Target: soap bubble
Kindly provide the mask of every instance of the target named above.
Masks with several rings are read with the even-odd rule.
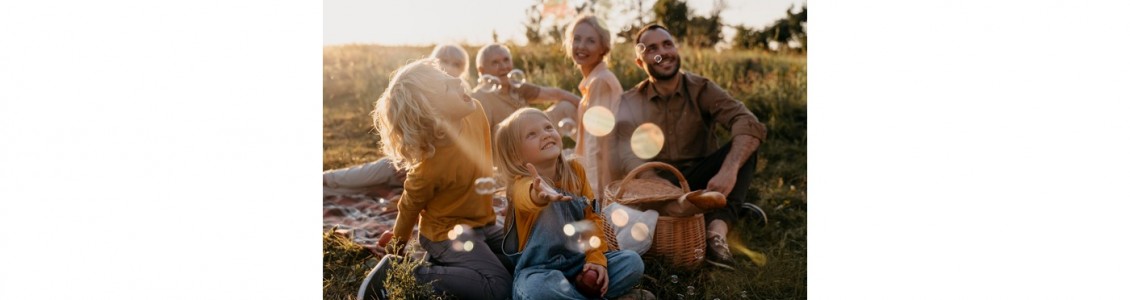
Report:
[[[626,211],[622,208],[618,208],[611,214],[611,219],[614,225],[618,227],[622,227],[626,225],[629,217]]]
[[[558,125],[558,129],[561,135],[570,137],[575,139],[577,130],[576,123],[573,119],[569,118],[564,118],[559,121]]]
[[[701,249],[695,249],[694,252],[694,258],[696,261],[701,260],[704,258],[704,251]]]
[[[663,131],[655,123],[644,123],[637,128],[633,133],[631,139],[631,150],[636,156],[642,159],[650,159],[656,156],[662,150],[665,139]]]
[[[492,194],[495,190],[497,183],[495,179],[491,177],[482,177],[476,179],[474,183],[474,187],[477,194],[481,195],[485,195]]]
[[[661,55],[655,55],[653,58],[656,63],[661,63],[663,59]]]
[[[649,237],[650,235],[649,229],[647,225],[641,222],[637,222],[632,226],[631,233],[632,237],[637,241],[643,241]]]
[[[479,78],[478,82],[481,87],[482,85],[485,92],[491,93],[499,91],[501,88],[501,81],[498,77],[488,74],[484,74]]]
[[[695,288],[692,286],[688,286],[687,289],[687,294],[688,296],[692,296],[696,295]]]
[[[463,244],[463,250],[467,252],[469,252],[473,250],[474,245],[472,241],[465,241]]]
[[[594,223],[588,220],[579,221],[564,225],[563,228],[564,233],[568,236],[573,236],[579,234],[583,236],[587,236],[596,231]]]
[[[679,280],[677,275],[671,275],[670,280],[670,282],[674,284],[674,283],[678,283]]]
[[[518,69],[514,69],[507,74],[508,80],[512,87],[516,89],[520,87],[527,82],[526,75],[522,70]]]
[[[600,238],[594,235],[589,238],[589,246],[592,248],[599,248],[601,244],[601,242]]]
[[[635,46],[635,50],[637,54],[642,54],[646,50],[646,46],[642,43],[637,43]]]
[[[462,235],[469,230],[470,230],[470,226],[460,224],[459,225],[455,225],[452,229],[447,232],[447,237],[451,240],[456,240]]]
[[[586,132],[595,136],[601,137],[611,133],[615,124],[615,117],[611,110],[602,106],[594,106],[585,111],[582,122]]]

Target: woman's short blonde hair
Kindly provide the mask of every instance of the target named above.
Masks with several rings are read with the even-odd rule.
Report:
[[[436,46],[429,57],[441,60],[456,61],[460,61],[462,66],[458,77],[465,80],[469,80],[469,71],[468,73],[470,62],[468,53],[460,46],[453,44],[442,44]]]
[[[520,146],[522,135],[521,121],[530,118],[540,118],[550,121],[550,117],[542,111],[535,108],[526,107],[516,111],[500,122],[494,134],[495,144],[495,156],[496,166],[508,182],[504,183],[509,187],[518,177],[531,177],[532,173],[525,166],[526,162],[522,158],[520,152]],[[587,183],[581,181],[578,176],[566,162],[563,155],[558,155],[556,173],[556,178],[562,182],[561,188],[570,193],[580,196],[582,185]],[[510,189],[507,189],[508,197],[514,196],[509,194]]]
[[[391,77],[388,86],[376,102],[372,115],[374,126],[378,132],[382,151],[398,169],[413,169],[435,153],[435,141],[446,137],[447,133],[442,127],[439,115],[429,103],[424,92],[449,77],[440,67],[437,60],[430,58],[411,62],[395,71]]]
[[[606,63],[610,62],[608,58],[612,48],[612,39],[611,34],[607,27],[601,24],[600,20],[594,16],[586,13],[579,16],[569,24],[564,36],[563,46],[567,56],[572,57],[573,55],[572,51],[574,40],[574,32],[576,27],[580,24],[587,24],[594,28],[597,33],[600,42],[606,51],[602,54],[602,58]]]

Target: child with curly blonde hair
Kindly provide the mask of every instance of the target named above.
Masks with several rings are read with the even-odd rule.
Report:
[[[419,225],[419,243],[428,252],[429,264],[422,265],[413,271],[420,282],[431,282],[437,291],[465,299],[504,299],[509,297],[512,278],[504,264],[505,257],[501,255],[502,227],[496,224],[491,195],[477,194],[474,185],[477,178],[491,177],[493,165],[488,121],[480,103],[468,96],[464,82],[443,72],[435,59],[424,59],[400,67],[392,77],[386,90],[380,97],[372,114],[375,126],[379,132],[382,151],[397,168],[407,170],[403,193],[398,203],[398,214],[391,234],[402,244],[409,240],[414,226]]]

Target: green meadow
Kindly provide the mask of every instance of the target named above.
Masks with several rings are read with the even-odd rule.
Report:
[[[682,270],[666,267],[663,263],[645,259],[647,276],[641,281],[641,287],[651,291],[661,299],[801,299],[807,297],[807,193],[807,62],[804,54],[738,50],[700,49],[681,47],[682,69],[710,78],[724,88],[745,105],[768,126],[769,136],[758,151],[758,169],[747,200],[762,207],[770,217],[766,227],[756,227],[752,221],[744,220],[735,225],[730,238],[731,243],[743,246],[750,251],[733,251],[738,263],[734,272],[707,265],[695,270]],[[373,45],[324,46],[323,67],[323,169],[328,170],[374,161],[382,156],[370,115],[374,103],[387,84],[391,72],[411,60],[428,56],[432,47],[396,47]],[[324,234],[324,298],[329,299],[352,299],[365,275],[376,259],[349,241]],[[525,71],[531,83],[565,89],[579,95],[577,85],[582,77],[560,46],[511,46],[515,68]],[[610,67],[626,90],[645,79],[647,75],[635,65],[632,50],[622,45],[611,52]],[[475,81],[474,55],[480,46],[463,46],[471,55],[470,80]],[[718,130],[724,141],[728,139],[726,131]],[[763,259],[764,265],[754,263]]]

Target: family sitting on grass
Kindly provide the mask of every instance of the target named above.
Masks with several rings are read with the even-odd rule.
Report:
[[[438,46],[432,58],[413,62],[398,69],[377,102],[373,117],[385,158],[371,164],[323,173],[326,193],[365,190],[399,194],[395,226],[381,241],[393,240],[401,255],[414,227],[419,226],[418,243],[427,253],[425,262],[412,271],[419,282],[431,282],[436,292],[464,299],[580,299],[597,298],[654,299],[652,293],[636,288],[645,269],[639,253],[630,250],[608,251],[607,240],[578,245],[564,236],[563,225],[587,221],[599,230],[605,225],[594,207],[600,207],[604,187],[647,161],[660,161],[676,167],[686,178],[691,190],[707,190],[725,195],[725,204],[704,208],[708,263],[725,269],[735,263],[726,238],[730,227],[743,210],[764,221],[764,212],[744,200],[754,174],[757,150],[766,136],[766,127],[741,103],[707,78],[680,70],[679,48],[669,31],[661,25],[648,25],[635,34],[636,63],[649,77],[626,92],[605,63],[612,41],[609,31],[592,16],[581,16],[569,25],[564,40],[565,51],[583,74],[580,97],[560,89],[531,85],[512,86],[503,78],[513,68],[508,48],[496,44],[483,47],[477,55],[478,75],[493,75],[502,80],[500,91],[477,89],[468,96],[466,77],[468,55],[457,46]],[[637,127],[645,123],[656,124],[667,137],[657,156],[645,160],[634,155],[628,143]],[[509,202],[506,224],[497,223],[490,193],[476,192],[476,179],[496,177],[495,169],[505,177],[505,194]],[[614,113],[614,131],[602,136],[593,135],[582,118],[588,110],[601,107]],[[578,121],[576,156],[566,156],[557,123],[566,117]],[[716,124],[729,131],[733,139],[720,148],[713,131]],[[546,111],[525,107],[532,101],[558,101]],[[387,268],[390,260],[401,260],[403,256],[388,255],[377,268]],[[639,177],[673,179],[650,171]],[[379,287],[385,278],[372,278]]]

